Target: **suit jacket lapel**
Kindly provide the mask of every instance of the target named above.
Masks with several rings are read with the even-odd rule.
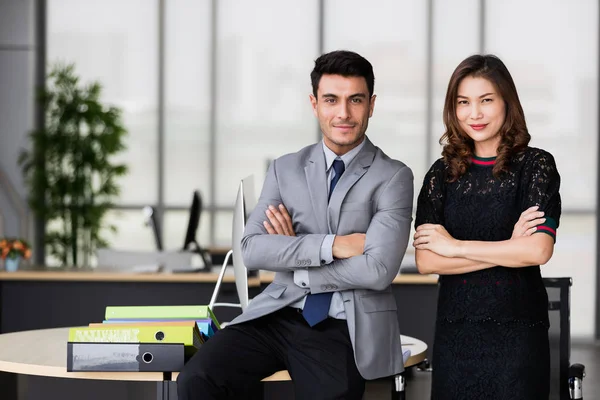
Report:
[[[322,147],[322,143],[318,142],[313,148],[307,164],[305,167],[305,174],[309,191],[314,214],[318,224],[320,232],[328,232],[327,219],[327,205],[328,185],[327,187],[325,156]]]
[[[340,211],[343,202],[348,192],[359,179],[365,174],[372,163],[376,152],[376,147],[370,142],[368,138],[364,138],[366,142],[363,148],[349,166],[339,180],[329,200],[329,217],[331,232],[336,234],[339,221]]]

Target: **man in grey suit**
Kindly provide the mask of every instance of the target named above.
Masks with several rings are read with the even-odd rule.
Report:
[[[293,380],[296,399],[362,399],[365,380],[394,375],[404,371],[395,299],[391,290],[391,284],[398,271],[408,243],[412,215],[413,177],[410,167],[388,157],[364,135],[375,104],[373,69],[371,64],[358,54],[347,51],[335,51],[318,57],[311,75],[313,90],[310,100],[323,134],[323,141],[274,160],[269,168],[258,203],[248,220],[242,244],[244,262],[248,268],[276,271],[274,281],[250,303],[246,311],[203,345],[178,376],[179,400],[242,398],[262,379],[281,369],[288,369]]]

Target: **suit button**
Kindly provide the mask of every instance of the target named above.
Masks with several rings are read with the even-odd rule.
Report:
[[[323,258],[321,261],[322,266],[323,265],[327,263],[326,262]]]
[[[337,286],[336,285],[331,285],[331,289],[335,289],[333,290],[337,289]]]
[[[301,284],[304,288],[306,285],[306,283],[305,282],[301,282]]]
[[[321,288],[323,290],[327,290],[328,288],[328,286],[326,285],[322,285]]]

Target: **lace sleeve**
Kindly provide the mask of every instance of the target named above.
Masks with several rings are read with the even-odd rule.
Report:
[[[556,231],[558,227],[561,214],[560,177],[553,157],[549,152],[541,151],[533,157],[532,161],[525,177],[526,179],[523,210],[535,205],[539,206],[539,209],[544,212],[544,216],[546,220],[543,224],[538,226],[536,233],[541,232],[545,233],[551,236],[556,240]]]
[[[444,225],[444,221],[445,181],[445,165],[441,159],[434,163],[425,176],[423,183],[417,202],[417,208],[415,222],[415,228],[420,225],[427,223],[439,224]]]

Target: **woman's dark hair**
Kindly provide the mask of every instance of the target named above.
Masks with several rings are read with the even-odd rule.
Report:
[[[354,52],[342,50],[337,50],[322,55],[315,60],[315,65],[311,73],[311,78],[313,93],[316,98],[319,84],[323,74],[330,74],[348,77],[352,76],[365,78],[367,86],[369,92],[369,96],[372,96],[374,91],[374,75],[371,63],[363,57]]]
[[[505,119],[500,131],[501,140],[497,152],[497,157],[493,169],[493,175],[498,178],[507,171],[511,160],[515,155],[521,153],[528,145],[531,137],[528,132],[523,111],[514,82],[507,68],[499,58],[493,55],[473,55],[461,62],[451,76],[446,95],[443,115],[443,119],[446,130],[440,139],[440,143],[443,147],[442,155],[447,166],[448,181],[453,182],[466,172],[471,163],[471,158],[474,154],[474,141],[461,129],[456,113],[458,87],[465,77],[483,78],[492,83],[504,101],[505,107]]]

